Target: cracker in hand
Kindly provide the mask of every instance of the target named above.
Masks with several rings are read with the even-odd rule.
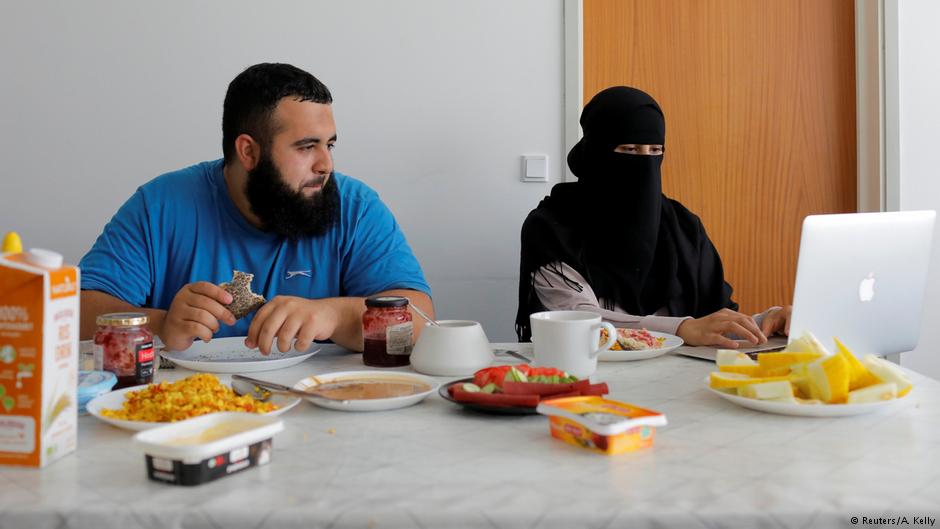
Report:
[[[233,277],[231,282],[223,283],[219,286],[230,293],[233,299],[232,303],[227,306],[229,310],[237,320],[242,318],[261,307],[266,301],[263,296],[253,293],[250,286],[254,274],[233,270]]]

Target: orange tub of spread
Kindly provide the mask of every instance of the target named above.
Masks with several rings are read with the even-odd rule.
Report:
[[[596,396],[553,399],[542,402],[536,407],[539,413],[549,416],[550,422],[550,432],[553,437],[567,443],[597,452],[612,455],[646,448],[653,444],[656,426],[666,426],[667,422],[665,415],[629,404]]]

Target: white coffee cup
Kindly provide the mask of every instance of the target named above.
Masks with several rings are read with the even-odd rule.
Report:
[[[617,338],[617,331],[611,324],[601,321],[601,317],[595,313],[584,311],[547,311],[531,314],[530,317],[535,365],[547,367],[555,367],[580,378],[587,378],[596,371],[598,354],[612,347]],[[608,330],[608,340],[598,348],[601,328]]]
[[[410,363],[415,370],[428,375],[447,376],[472,375],[476,371],[490,365],[494,358],[492,349],[482,327],[478,322],[466,320],[437,320],[438,326],[426,324],[414,347],[410,357]]]

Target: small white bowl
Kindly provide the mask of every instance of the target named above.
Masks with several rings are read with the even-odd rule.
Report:
[[[478,322],[466,320],[438,320],[438,326],[426,324],[414,347],[410,359],[411,365],[416,371],[430,375],[441,376],[454,376],[471,375],[476,371],[492,364],[494,357],[492,349],[482,327]]]

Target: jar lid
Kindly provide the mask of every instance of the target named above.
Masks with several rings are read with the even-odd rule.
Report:
[[[149,320],[147,315],[143,313],[110,313],[99,315],[96,319],[97,325],[114,326],[134,326],[147,324]]]
[[[376,307],[380,308],[397,307],[404,307],[408,305],[409,301],[407,298],[398,296],[374,296],[366,299],[365,303],[367,307]]]
[[[94,397],[107,392],[117,383],[117,379],[114,373],[106,371],[79,371],[77,394],[79,399],[83,400]]]
[[[62,254],[49,250],[37,248],[31,248],[26,254],[26,260],[32,264],[46,268],[55,269],[61,268],[63,264],[63,258]]]

